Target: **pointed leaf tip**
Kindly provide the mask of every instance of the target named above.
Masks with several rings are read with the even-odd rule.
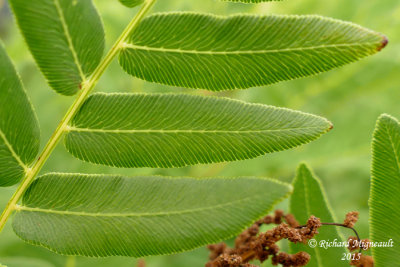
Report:
[[[388,38],[384,35],[382,35],[382,41],[380,46],[378,46],[377,51],[381,51],[383,49],[387,46],[389,42]]]

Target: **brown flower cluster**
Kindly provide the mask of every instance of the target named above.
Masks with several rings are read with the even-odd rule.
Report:
[[[353,260],[351,260],[350,264],[351,266],[362,267],[373,267],[374,265],[374,260],[372,256],[364,255],[361,253],[356,253]]]
[[[354,211],[346,214],[346,217],[344,221],[344,224],[346,227],[353,228],[354,226],[357,222],[359,217],[359,213],[355,211]]]
[[[353,253],[352,259],[350,263],[351,266],[362,267],[373,267],[374,265],[374,261],[373,257],[367,255],[363,255],[363,254],[358,252],[354,254]],[[367,250],[371,247],[368,245],[370,241],[368,239],[364,239],[359,242],[357,237],[349,237],[348,242],[349,242],[349,246],[348,248],[350,252],[351,252],[360,248],[360,244],[361,245],[361,249],[366,250]]]
[[[363,254],[359,252],[352,255],[352,259],[350,263],[351,266],[362,267],[372,267],[374,266],[374,262],[373,257],[367,255],[363,255]],[[348,250],[351,252],[361,249],[364,250],[368,250],[370,247],[370,240],[366,239],[360,240],[356,237],[353,236],[348,238],[348,246],[349,244]],[[344,226],[346,227],[353,228],[354,226],[357,222],[359,217],[359,213],[354,211],[346,214],[346,217],[344,221]]]
[[[256,259],[263,262],[271,256],[273,265],[281,265],[285,267],[295,266],[296,267],[304,266],[310,261],[310,255],[304,252],[300,252],[293,255],[284,252],[280,252],[280,248],[276,243],[282,239],[286,239],[294,243],[305,243],[316,235],[322,224],[318,218],[311,216],[304,227],[299,227],[299,224],[292,214],[285,214],[280,210],[276,210],[274,216],[268,216],[258,221],[249,228],[240,234],[235,241],[235,248],[229,248],[223,243],[208,246],[210,253],[210,260],[205,267],[256,267],[248,262]],[[277,224],[278,226],[263,233],[259,233],[260,227],[264,224]]]
[[[282,239],[286,239],[291,242],[296,243],[305,243],[319,233],[318,230],[322,225],[339,226],[353,229],[358,220],[359,212],[349,212],[346,216],[343,224],[335,223],[321,223],[320,219],[312,215],[308,220],[306,225],[300,225],[292,214],[285,214],[280,210],[276,210],[274,216],[269,215],[258,221],[249,228],[240,234],[236,239],[234,248],[229,248],[225,243],[221,243],[208,246],[210,253],[210,260],[205,267],[258,267],[249,263],[251,260],[259,260],[261,263],[270,258],[273,265],[281,265],[285,267],[298,267],[307,265],[310,260],[310,255],[305,252],[300,252],[292,255],[285,252],[280,252],[280,248],[276,243]],[[374,261],[372,257],[358,253],[354,253],[350,265],[358,267],[374,267]],[[356,237],[350,237],[348,240],[349,244],[348,248],[350,252],[357,250],[367,250],[370,243],[368,239],[360,240]],[[260,233],[260,227],[265,224],[276,224],[276,227],[263,233]]]

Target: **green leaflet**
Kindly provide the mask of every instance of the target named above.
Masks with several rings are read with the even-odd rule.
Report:
[[[130,178],[118,176],[71,174],[48,174],[34,181],[24,196],[22,206],[18,206],[13,222],[14,231],[24,240],[37,245],[41,245],[61,254],[73,255],[96,256],[100,257],[117,255],[138,257],[181,252],[232,237],[270,210],[274,204],[286,196],[290,191],[290,185],[263,178],[211,178],[201,179],[191,178],[135,177]]]
[[[37,119],[32,106],[26,94],[19,77],[2,44],[0,42],[0,186],[10,186],[20,181],[28,167],[34,160],[38,153],[39,147],[40,132]]]
[[[298,169],[296,177],[294,181],[294,190],[290,200],[290,211],[296,218],[300,224],[305,224],[308,218],[313,215],[321,219],[322,222],[334,222],[336,221],[332,212],[323,187],[320,181],[305,164],[301,164]],[[314,267],[328,267],[347,266],[349,265],[347,261],[342,261],[341,258],[346,251],[344,247],[338,248],[330,248],[326,249],[317,245],[317,247],[313,249],[307,244],[296,244],[290,243],[291,252],[296,253],[301,251],[305,251],[311,255],[311,260],[307,266]],[[337,228],[333,226],[325,226],[319,229],[319,233],[315,238],[319,244],[320,240],[331,241],[343,242],[342,238],[339,233]]]
[[[180,94],[95,94],[86,101],[74,118],[66,136],[65,143],[68,151],[77,158],[94,163],[120,167],[178,167],[202,163],[210,163],[248,159],[276,151],[280,151],[301,145],[316,139],[321,135],[329,131],[332,126],[326,119],[312,115],[286,109],[256,104],[250,104],[240,101],[223,98],[195,96]]]
[[[317,16],[268,16],[238,15],[227,17],[219,17],[205,14],[187,13],[169,13],[148,16],[130,36],[119,57],[120,64],[127,73],[144,80],[181,87],[206,89],[216,91],[267,85],[281,81],[312,75],[344,65],[380,51],[387,43],[387,39],[380,34],[350,23]]]
[[[373,154],[372,167],[372,174],[370,198],[369,202],[370,208],[370,226],[371,238],[373,242],[384,242],[393,241],[395,247],[372,248],[372,252],[375,260],[375,267],[398,266],[399,263],[398,256],[400,248],[400,226],[399,222],[400,218],[400,196],[399,192],[400,184],[400,125],[398,120],[388,115],[382,115],[379,119],[375,130],[372,145]]]
[[[18,24],[35,59],[51,87],[59,93],[66,95],[72,95],[76,93],[90,74],[94,71],[101,59],[104,48],[104,32],[101,20],[93,5],[91,0],[37,0],[33,1],[19,0],[9,0],[14,11]]]
[[[145,1],[143,0],[119,0],[122,4],[126,6],[131,8],[141,4]]]

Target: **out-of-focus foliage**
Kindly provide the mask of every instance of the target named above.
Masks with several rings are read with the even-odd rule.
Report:
[[[288,182],[292,180],[298,163],[304,160],[308,162],[322,180],[335,213],[341,219],[347,211],[360,210],[360,220],[357,227],[363,238],[368,236],[368,200],[371,156],[370,149],[371,140],[376,120],[381,113],[388,113],[396,117],[400,117],[399,99],[400,95],[400,2],[396,0],[341,0],[331,1],[309,0],[273,2],[254,5],[208,0],[164,0],[158,2],[155,11],[170,11],[175,10],[209,12],[220,15],[247,12],[255,14],[317,14],[350,21],[379,32],[384,32],[390,40],[390,45],[377,55],[348,66],[314,77],[282,83],[267,87],[216,93],[199,90],[180,89],[143,82],[124,73],[116,61],[111,65],[95,90],[106,92],[182,92],[200,95],[214,95],[230,97],[247,101],[280,106],[312,113],[328,118],[336,126],[331,132],[317,141],[298,149],[279,153],[241,162],[194,166],[177,169],[145,169],[129,170],[95,166],[72,158],[60,144],[47,163],[43,171],[102,173],[131,175],[151,175],[158,174],[174,176],[269,176]],[[42,130],[42,144],[46,142],[73,100],[57,94],[49,89],[45,80],[35,64],[10,14],[3,7],[0,11],[0,34],[12,59],[16,64],[37,112]],[[15,236],[9,223],[0,239],[0,260],[22,256],[47,261],[56,266],[63,266],[74,261],[78,267],[135,266],[136,260],[127,258],[88,259],[79,257],[73,259],[56,255],[43,249],[26,244]],[[128,9],[116,1],[94,0],[104,21],[107,38],[107,48],[113,43],[138,9]],[[205,248],[190,252],[171,256],[153,257],[146,260],[149,267],[171,267],[204,266],[208,256]],[[16,188],[1,189],[0,206],[3,207]],[[282,205],[281,208],[287,209],[287,205]],[[0,0],[0,5],[5,3]]]

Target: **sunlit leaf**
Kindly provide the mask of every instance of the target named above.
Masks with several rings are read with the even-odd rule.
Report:
[[[374,135],[372,146],[373,152],[372,171],[371,190],[369,203],[370,207],[370,226],[371,238],[373,242],[386,242],[393,241],[394,247],[373,247],[372,251],[375,261],[375,267],[397,266],[400,263],[398,258],[400,246],[400,211],[400,196],[399,192],[400,186],[400,125],[398,120],[388,115],[382,115],[378,120]]]
[[[268,153],[289,149],[310,142],[330,130],[332,126],[326,119],[312,115],[286,109],[263,105],[246,103],[240,101],[223,98],[168,94],[96,94],[88,99],[74,118],[69,128],[65,141],[68,151],[78,158],[90,162],[119,167],[178,167],[202,163],[209,163],[240,160],[252,158]]]
[[[305,224],[310,216],[313,215],[321,219],[322,222],[336,222],[336,220],[331,209],[323,187],[320,181],[305,164],[301,164],[298,169],[296,177],[294,181],[294,190],[290,200],[290,211],[296,218],[300,224]],[[318,230],[319,234],[314,237],[317,242],[315,248],[311,248],[308,244],[298,244],[290,243],[291,252],[296,253],[301,251],[305,251],[311,255],[311,259],[307,266],[314,267],[326,267],[349,266],[348,261],[342,261],[341,259],[346,251],[344,247],[330,247],[327,249],[323,247],[323,243],[319,243],[324,241],[331,242],[335,240],[338,243],[343,241],[339,233],[338,229],[332,226],[324,226]]]
[[[119,0],[122,4],[126,6],[131,8],[141,4],[145,1],[143,0]]]
[[[22,206],[18,206],[13,223],[13,227],[18,236],[32,244],[41,245],[61,254],[93,256],[100,257],[118,255],[139,257],[149,255],[155,255],[179,252],[192,249],[228,238],[238,233],[270,210],[272,206],[286,196],[290,191],[290,185],[263,178],[209,178],[201,179],[191,178],[135,177],[130,178],[119,176],[68,174],[48,174],[36,180],[24,196]]]
[[[37,0],[33,1],[19,0],[9,0],[14,12],[19,26],[30,50],[44,75],[47,79],[51,87],[59,93],[66,95],[72,95],[76,93],[90,74],[94,71],[102,57],[104,46],[104,33],[101,20],[93,5],[91,0]]]
[[[119,60],[121,65],[126,72],[136,77],[152,82],[182,87],[207,89],[215,91],[267,85],[281,81],[304,77],[333,69],[380,51],[387,43],[387,39],[382,35],[351,23],[318,16],[268,16],[238,15],[227,17],[219,17],[205,14],[187,13],[169,13],[154,15],[146,18],[132,34],[122,50]]]
[[[39,147],[40,132],[37,119],[32,106],[26,94],[19,77],[2,44],[0,42],[0,186],[10,186],[19,182],[26,172],[38,153]]]

